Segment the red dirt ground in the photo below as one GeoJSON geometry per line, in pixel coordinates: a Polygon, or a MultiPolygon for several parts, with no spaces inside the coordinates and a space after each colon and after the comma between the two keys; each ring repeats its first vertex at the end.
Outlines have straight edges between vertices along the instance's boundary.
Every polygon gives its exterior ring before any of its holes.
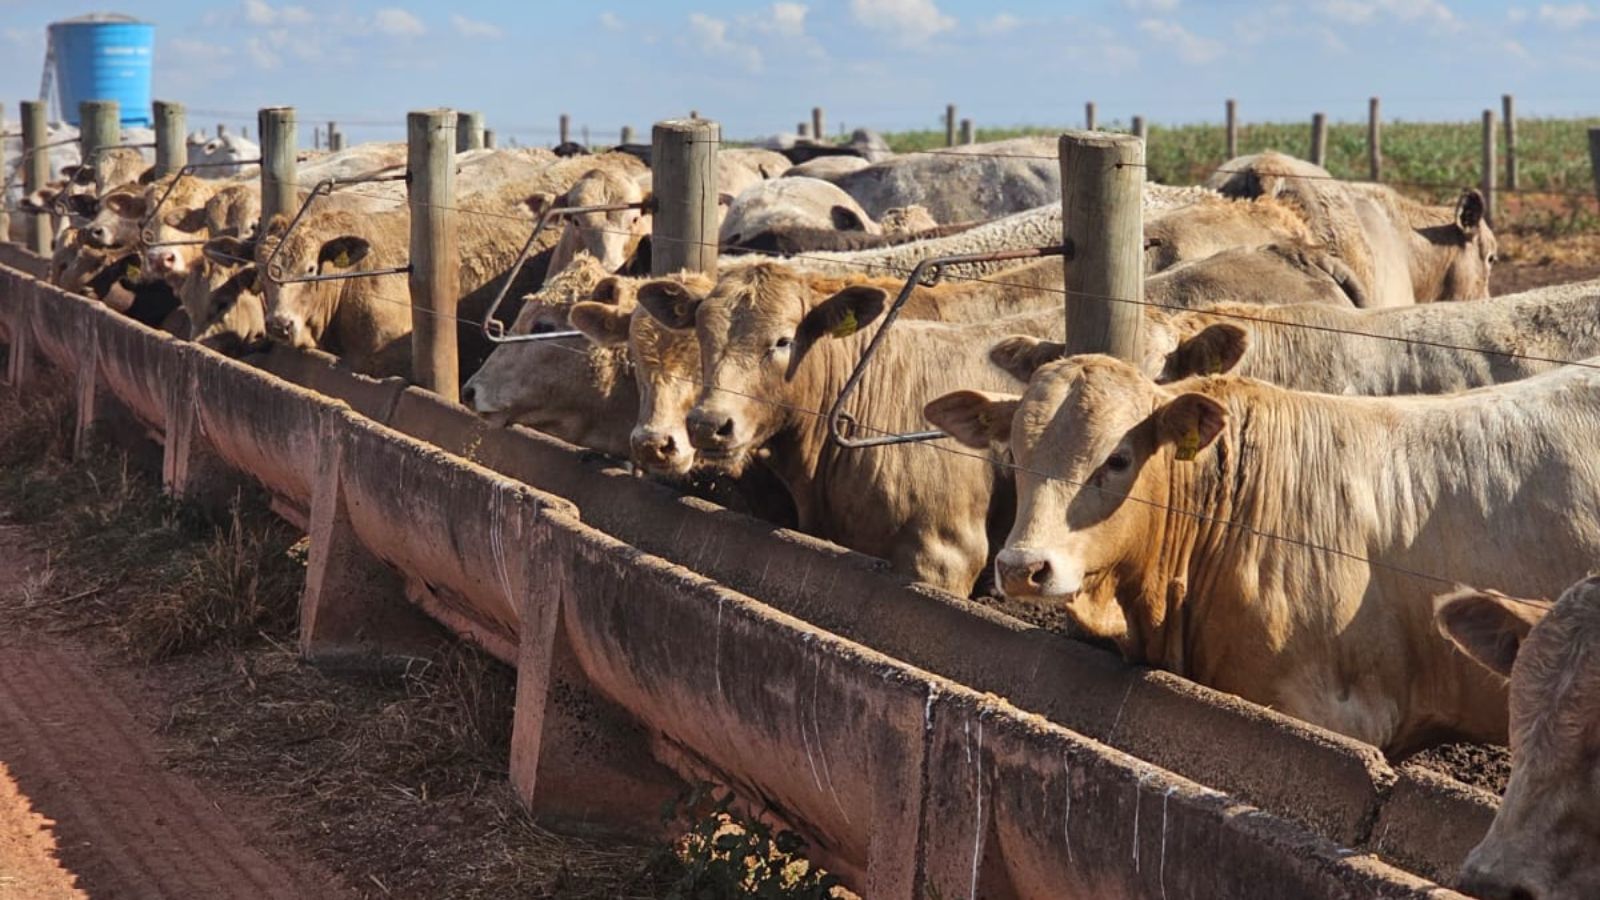
{"type": "MultiPolygon", "coordinates": [[[[150,695],[111,669],[97,665],[93,653],[65,637],[22,633],[9,629],[0,635],[0,898],[285,898],[346,896],[347,892],[326,873],[286,857],[251,803],[203,789],[196,783],[164,768],[152,723],[161,714],[148,705],[150,695]]],[[[42,558],[21,544],[16,528],[0,528],[0,570],[10,576],[0,587],[5,592],[22,591],[42,558]]]]}

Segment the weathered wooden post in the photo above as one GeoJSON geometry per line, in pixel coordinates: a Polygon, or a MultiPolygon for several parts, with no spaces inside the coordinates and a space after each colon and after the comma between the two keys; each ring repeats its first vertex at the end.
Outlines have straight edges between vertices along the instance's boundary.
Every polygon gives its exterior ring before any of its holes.
{"type": "Polygon", "coordinates": [[[322,126],[314,126],[313,133],[313,150],[321,150],[323,146],[323,135],[322,126]]]}
{"type": "Polygon", "coordinates": [[[222,138],[226,133],[226,127],[224,123],[218,122],[216,129],[217,137],[222,138]]]}
{"type": "Polygon", "coordinates": [[[248,126],[241,126],[241,135],[245,140],[249,140],[249,130],[248,126]]]}
{"type": "Polygon", "coordinates": [[[1236,99],[1228,98],[1225,105],[1226,129],[1226,155],[1229,160],[1236,158],[1239,150],[1238,143],[1237,110],[1236,99]]]}
{"type": "Polygon", "coordinates": [[[186,135],[186,118],[184,106],[179,103],[158,100],[153,103],[153,111],[155,138],[155,176],[160,177],[177,172],[188,163],[188,149],[186,135]]]}
{"type": "Polygon", "coordinates": [[[1324,113],[1318,112],[1312,116],[1309,161],[1318,167],[1325,167],[1326,161],[1326,118],[1324,113]]]}
{"type": "Polygon", "coordinates": [[[343,151],[346,145],[345,136],[342,131],[332,130],[330,133],[329,147],[330,151],[335,152],[343,151]]]}
{"type": "Polygon", "coordinates": [[[821,106],[815,106],[811,112],[811,116],[812,132],[818,140],[824,140],[827,135],[825,124],[825,111],[821,106]]]}
{"type": "Polygon", "coordinates": [[[620,137],[621,144],[626,145],[632,145],[635,141],[635,135],[632,126],[622,126],[620,137]]]}
{"type": "Polygon", "coordinates": [[[83,163],[98,169],[98,156],[103,149],[112,147],[120,143],[120,111],[118,102],[109,100],[86,100],[80,102],[80,141],[83,163]]]}
{"type": "Polygon", "coordinates": [[[272,107],[261,109],[258,114],[258,125],[261,137],[261,218],[258,234],[265,236],[274,217],[279,214],[292,216],[297,208],[297,126],[294,107],[272,107]]]}
{"type": "Polygon", "coordinates": [[[652,156],[653,186],[656,205],[652,222],[652,273],[661,277],[685,269],[710,273],[716,270],[718,251],[718,196],[717,155],[720,142],[720,127],[715,121],[680,119],[655,123],[652,134],[652,156]]]}
{"type": "Polygon", "coordinates": [[[957,109],[955,104],[947,104],[945,116],[946,140],[946,146],[955,146],[957,135],[957,109]]]}
{"type": "Polygon", "coordinates": [[[973,121],[969,118],[963,118],[960,123],[960,131],[959,140],[962,145],[968,145],[975,143],[975,135],[973,121]]]}
{"type": "Polygon", "coordinates": [[[1063,203],[1063,240],[1068,252],[1065,286],[1067,353],[1104,352],[1128,361],[1140,360],[1144,265],[1142,218],[1142,197],[1144,177],[1144,144],[1130,135],[1069,131],[1060,137],[1059,150],[1063,203]]]}
{"type": "Polygon", "coordinates": [[[1131,131],[1132,135],[1142,141],[1148,142],[1147,124],[1144,117],[1139,115],[1134,115],[1131,121],[1131,131]]]}
{"type": "Polygon", "coordinates": [[[325,140],[325,146],[330,152],[335,150],[334,144],[335,136],[338,130],[336,121],[329,120],[324,130],[325,140]]]}
{"type": "Polygon", "coordinates": [[[446,108],[408,113],[408,152],[411,270],[408,276],[412,308],[412,329],[413,374],[417,383],[453,402],[459,398],[459,374],[456,319],[459,287],[459,259],[455,199],[455,160],[457,113],[446,108]]]}
{"type": "MultiPolygon", "coordinates": [[[[23,188],[28,195],[46,186],[50,178],[49,151],[43,147],[47,142],[46,104],[38,101],[22,101],[21,106],[24,157],[19,163],[23,168],[23,188]]],[[[36,255],[49,256],[53,250],[53,233],[50,215],[46,212],[28,215],[29,223],[27,245],[36,255]]]]}
{"type": "Polygon", "coordinates": [[[797,123],[796,132],[800,138],[808,138],[810,134],[809,131],[809,123],[805,122],[797,123]]]}
{"type": "Polygon", "coordinates": [[[1085,103],[1085,130],[1090,131],[1094,131],[1098,130],[1097,121],[1097,112],[1096,105],[1092,100],[1085,103]]]}
{"type": "Polygon", "coordinates": [[[1502,112],[1504,120],[1505,146],[1506,159],[1505,166],[1506,170],[1505,187],[1512,192],[1519,190],[1519,167],[1517,145],[1517,127],[1514,94],[1505,94],[1502,98],[1502,112]]]}
{"type": "Polygon", "coordinates": [[[566,112],[559,115],[558,136],[558,144],[564,144],[569,142],[570,138],[570,116],[566,112]]]}
{"type": "Polygon", "coordinates": [[[1485,109],[1482,116],[1483,128],[1482,181],[1481,190],[1484,200],[1486,222],[1492,226],[1496,223],[1496,186],[1498,165],[1496,154],[1496,127],[1495,114],[1492,109],[1485,109]]]}
{"type": "Polygon", "coordinates": [[[483,120],[481,112],[459,112],[456,126],[456,152],[482,149],[484,144],[483,133],[483,120]]]}
{"type": "Polygon", "coordinates": [[[1592,178],[1595,184],[1597,198],[1600,198],[1600,127],[1591,127],[1588,131],[1588,144],[1591,161],[1592,178]]]}
{"type": "MultiPolygon", "coordinates": [[[[6,208],[9,197],[0,193],[0,241],[10,241],[10,215],[6,208]]],[[[0,174],[4,173],[8,167],[7,140],[11,135],[7,134],[0,134],[0,174]]],[[[4,104],[0,102],[0,131],[2,131],[5,120],[4,109],[4,104]]],[[[14,184],[20,174],[20,169],[7,185],[14,184]]],[[[22,161],[18,160],[18,166],[22,165],[22,161]]]]}
{"type": "Polygon", "coordinates": [[[496,149],[496,135],[493,129],[484,128],[482,133],[483,135],[483,149],[496,149]]]}
{"type": "Polygon", "coordinates": [[[1375,96],[1369,99],[1368,146],[1369,178],[1372,182],[1381,182],[1382,177],[1381,130],[1381,115],[1380,98],[1375,96]]]}

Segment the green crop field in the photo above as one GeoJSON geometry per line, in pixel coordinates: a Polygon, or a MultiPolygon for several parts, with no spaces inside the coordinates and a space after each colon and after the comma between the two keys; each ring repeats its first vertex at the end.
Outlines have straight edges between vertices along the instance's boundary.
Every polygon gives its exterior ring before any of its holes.
{"type": "MultiPolygon", "coordinates": [[[[1525,192],[1552,191],[1549,195],[1526,193],[1506,206],[1519,224],[1541,230],[1564,232],[1596,225],[1594,183],[1587,147],[1587,129],[1600,125],[1600,119],[1523,119],[1518,120],[1519,187],[1525,192]]],[[[1479,185],[1482,175],[1482,121],[1450,123],[1391,121],[1382,125],[1383,179],[1418,197],[1444,202],[1464,187],[1479,185]]],[[[1200,182],[1226,159],[1225,130],[1221,124],[1166,127],[1151,124],[1148,135],[1147,156],[1151,180],[1180,185],[1200,182]]],[[[1366,123],[1329,123],[1326,166],[1336,177],[1365,180],[1368,176],[1366,123]]],[[[1305,123],[1240,124],[1240,153],[1276,149],[1302,158],[1309,155],[1310,126],[1305,123]]],[[[903,152],[943,147],[943,130],[885,133],[891,148],[903,152]]],[[[1059,127],[978,128],[975,139],[986,142],[1030,135],[1059,135],[1059,127]]],[[[1500,156],[1497,178],[1504,185],[1505,150],[1503,127],[1496,130],[1500,156]]]]}

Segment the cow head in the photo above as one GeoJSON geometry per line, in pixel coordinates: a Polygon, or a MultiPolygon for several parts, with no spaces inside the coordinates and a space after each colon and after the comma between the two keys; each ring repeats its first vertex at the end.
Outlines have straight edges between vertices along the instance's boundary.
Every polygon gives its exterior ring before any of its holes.
{"type": "Polygon", "coordinates": [[[140,226],[147,213],[148,203],[144,190],[128,188],[114,191],[99,200],[97,209],[83,230],[86,242],[93,246],[104,248],[118,248],[130,246],[139,240],[140,226]]]}
{"type": "Polygon", "coordinates": [[[1434,253],[1443,255],[1444,268],[1435,296],[1429,296],[1427,291],[1418,289],[1417,301],[1437,300],[1442,301],[1482,299],[1490,297],[1490,278],[1493,265],[1497,259],[1497,241],[1486,220],[1486,205],[1483,195],[1478,190],[1467,190],[1458,198],[1452,222],[1426,231],[1435,248],[1434,253]]]}
{"type": "MultiPolygon", "coordinates": [[[[550,272],[560,272],[578,250],[587,252],[609,273],[622,271],[642,237],[650,233],[651,221],[650,216],[638,208],[605,212],[590,212],[571,215],[566,220],[564,231],[550,262],[550,272]]],[[[576,181],[559,202],[564,206],[598,206],[637,203],[646,199],[645,191],[635,179],[609,169],[597,168],[586,173],[576,181]]]]}
{"type": "Polygon", "coordinates": [[[264,303],[259,269],[253,260],[255,251],[253,242],[233,237],[209,239],[202,255],[191,263],[177,292],[191,323],[190,339],[228,355],[239,355],[259,348],[266,343],[264,303]]]}
{"type": "Polygon", "coordinates": [[[373,244],[359,233],[363,230],[361,217],[348,211],[332,210],[306,217],[295,231],[289,234],[287,216],[275,216],[256,254],[263,262],[271,255],[273,246],[279,246],[272,266],[287,282],[279,285],[272,277],[265,278],[266,332],[274,340],[294,347],[315,348],[336,309],[343,281],[298,281],[294,279],[349,272],[372,267],[373,244]]]}
{"type": "Polygon", "coordinates": [[[1593,852],[1600,839],[1600,680],[1600,578],[1591,577],[1569,588],[1557,603],[1513,599],[1502,594],[1465,589],[1440,597],[1435,604],[1435,618],[1443,633],[1472,658],[1510,682],[1509,704],[1512,771],[1502,803],[1486,836],[1468,855],[1459,878],[1461,890],[1479,897],[1554,900],[1600,896],[1600,861],[1593,852]]]}
{"type": "Polygon", "coordinates": [[[700,463],[738,475],[753,453],[778,433],[799,422],[797,410],[810,407],[804,396],[812,386],[797,376],[812,347],[822,341],[849,336],[866,326],[881,312],[886,294],[879,287],[853,286],[832,295],[820,292],[810,278],[778,264],[762,262],[744,266],[723,274],[711,291],[684,282],[650,282],[640,288],[639,306],[668,329],[695,329],[700,345],[702,386],[686,420],[688,436],[700,463]]]}
{"type": "Polygon", "coordinates": [[[1018,509],[1014,526],[996,562],[997,580],[1007,597],[1069,599],[1093,579],[1127,570],[1130,581],[1143,576],[1138,568],[1167,497],[1172,466],[1189,464],[1219,438],[1229,417],[1223,406],[1207,394],[1160,386],[1129,364],[1103,356],[1075,356],[1040,367],[1022,398],[962,390],[934,400],[924,409],[928,420],[968,446],[983,448],[1008,444],[1017,465],[1018,509]]]}
{"type": "MultiPolygon", "coordinates": [[[[518,421],[560,438],[617,455],[626,455],[625,422],[609,422],[604,400],[626,376],[625,324],[622,339],[613,346],[593,346],[580,337],[498,345],[461,390],[462,403],[493,423],[503,425],[518,421]]],[[[593,304],[621,316],[625,323],[632,296],[617,285],[588,253],[579,253],[567,268],[550,278],[537,293],[526,296],[510,331],[514,336],[570,330],[577,307],[593,304]]]]}

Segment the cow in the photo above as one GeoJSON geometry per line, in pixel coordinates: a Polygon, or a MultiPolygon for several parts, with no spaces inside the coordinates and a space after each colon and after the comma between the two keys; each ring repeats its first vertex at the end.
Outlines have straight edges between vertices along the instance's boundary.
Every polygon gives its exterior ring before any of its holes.
{"type": "MultiPolygon", "coordinates": [[[[639,208],[578,213],[567,216],[548,265],[546,278],[552,277],[568,266],[578,252],[586,252],[608,272],[614,273],[623,270],[643,239],[651,233],[652,221],[648,212],[639,208]]],[[[610,206],[641,203],[647,199],[647,193],[637,177],[642,172],[633,157],[620,154],[607,154],[594,159],[612,161],[613,165],[595,168],[584,174],[558,199],[541,200],[541,204],[568,207],[610,206]]]]}
{"type": "Polygon", "coordinates": [[[1504,686],[1451,649],[1431,625],[1431,604],[1441,574],[1474,583],[1556,591],[1600,557],[1600,471],[1583,463],[1600,437],[1600,366],[1571,366],[1510,384],[1440,397],[1369,398],[1299,393],[1231,375],[1191,378],[1160,386],[1129,362],[1088,354],[1040,367],[1022,397],[974,390],[955,392],[928,405],[928,420],[974,448],[1008,447],[1016,465],[1019,510],[994,570],[1007,596],[1064,598],[1109,579],[1127,626],[1118,643],[1127,659],[1155,665],[1402,755],[1448,738],[1504,743],[1507,725],[1504,686]],[[1534,542],[1500,553],[1506,535],[1527,535],[1534,542]]]}
{"type": "MultiPolygon", "coordinates": [[[[661,325],[679,332],[695,329],[701,367],[700,388],[686,418],[687,438],[701,466],[738,477],[757,456],[783,483],[794,503],[799,528],[884,559],[915,578],[964,596],[972,591],[989,552],[988,523],[998,475],[988,459],[915,445],[847,451],[829,443],[824,415],[877,327],[889,295],[884,286],[848,285],[830,296],[811,289],[804,275],[780,264],[761,262],[720,273],[713,289],[670,279],[640,285],[638,305],[661,325]]],[[[917,429],[915,399],[968,377],[998,387],[1015,383],[983,358],[981,341],[1012,327],[1047,336],[1063,328],[1060,313],[1054,308],[983,323],[907,321],[884,337],[872,366],[844,413],[859,436],[917,429]]]]}
{"type": "Polygon", "coordinates": [[[855,198],[870,216],[880,216],[892,208],[921,204],[940,222],[987,220],[1050,204],[1061,198],[1059,165],[1055,138],[1020,138],[1012,140],[898,155],[833,179],[834,183],[855,198]]]}
{"type": "Polygon", "coordinates": [[[1421,205],[1385,185],[1336,181],[1322,168],[1272,152],[1227,162],[1211,181],[1226,197],[1267,197],[1295,207],[1314,238],[1344,258],[1364,284],[1374,307],[1488,298],[1490,273],[1497,257],[1497,242],[1485,218],[1485,199],[1477,190],[1464,190],[1453,207],[1421,205]]]}
{"type": "Polygon", "coordinates": [[[735,195],[726,212],[719,230],[719,242],[725,247],[738,247],[757,240],[762,234],[800,228],[880,234],[883,230],[850,195],[834,185],[818,179],[786,177],[757,184],[735,195]]]}
{"type": "Polygon", "coordinates": [[[1600,896],[1600,870],[1595,851],[1600,844],[1600,823],[1596,819],[1595,759],[1600,753],[1600,597],[1600,577],[1591,576],[1569,587],[1556,602],[1518,599],[1496,592],[1466,588],[1438,597],[1434,612],[1441,631],[1472,659],[1509,684],[1511,776],[1490,830],[1465,859],[1457,884],[1464,893],[1492,900],[1572,900],[1600,896]]]}

